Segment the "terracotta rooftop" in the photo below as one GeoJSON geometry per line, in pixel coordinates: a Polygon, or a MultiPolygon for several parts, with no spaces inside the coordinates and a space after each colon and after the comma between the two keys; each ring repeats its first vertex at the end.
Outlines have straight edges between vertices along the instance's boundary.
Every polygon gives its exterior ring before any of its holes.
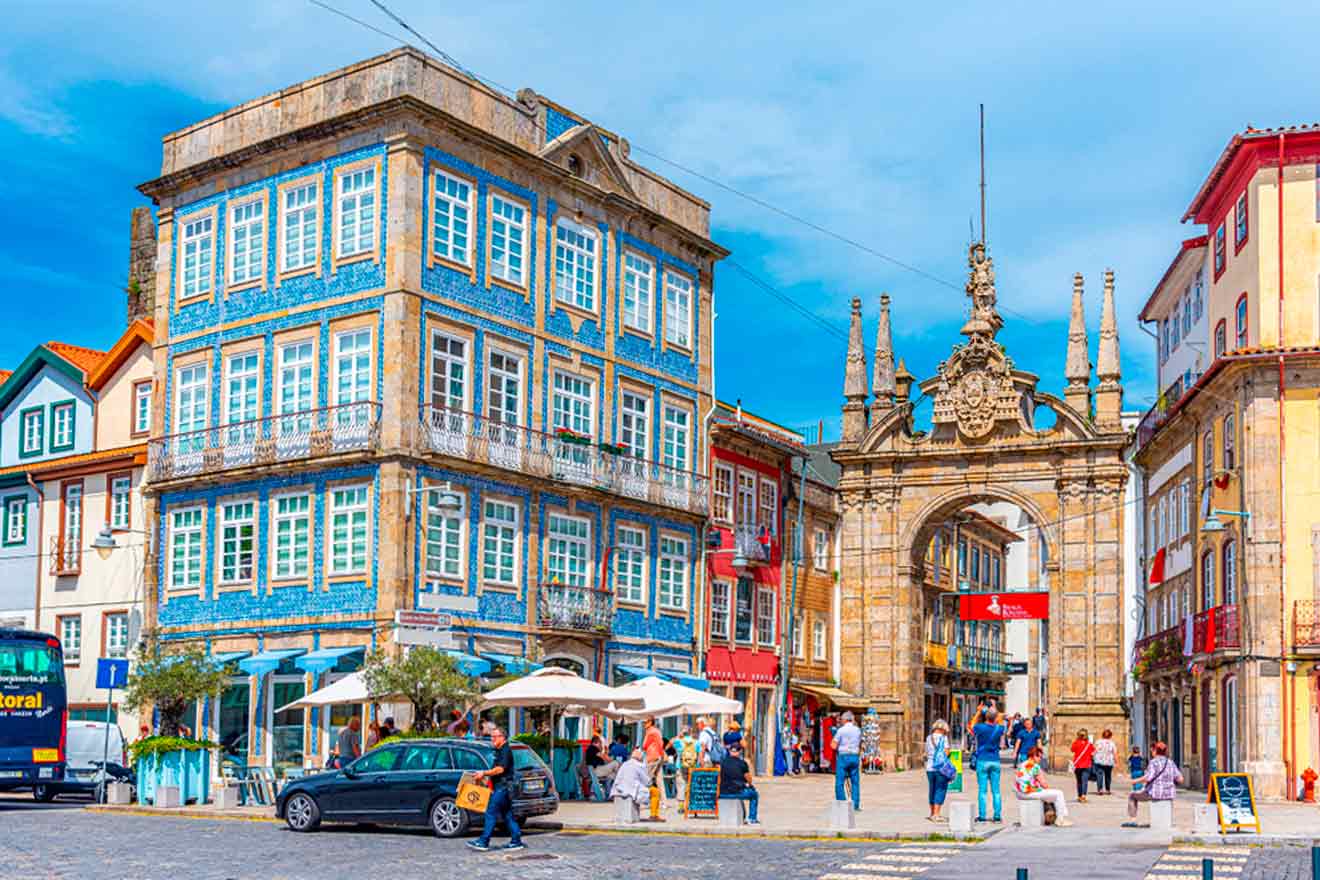
{"type": "Polygon", "coordinates": [[[105,356],[105,352],[71,344],[55,341],[48,341],[45,346],[51,351],[77,367],[85,373],[91,372],[105,356]]]}
{"type": "Polygon", "coordinates": [[[143,458],[140,463],[144,463],[147,452],[147,444],[139,443],[56,458],[10,466],[0,469],[0,477],[16,473],[30,473],[39,476],[45,471],[60,470],[72,466],[131,456],[143,458]]]}
{"type": "Polygon", "coordinates": [[[5,381],[11,376],[13,371],[9,370],[0,370],[0,385],[5,381]]]}

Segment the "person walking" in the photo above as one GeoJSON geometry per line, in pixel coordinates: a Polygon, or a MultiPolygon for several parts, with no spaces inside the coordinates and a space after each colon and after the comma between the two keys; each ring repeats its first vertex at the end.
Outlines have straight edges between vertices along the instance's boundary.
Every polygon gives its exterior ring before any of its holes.
{"type": "Polygon", "coordinates": [[[1133,790],[1140,791],[1143,787],[1143,780],[1145,769],[1145,761],[1138,746],[1133,746],[1131,753],[1128,758],[1128,768],[1133,790]]]}
{"type": "Polygon", "coordinates": [[[998,712],[993,708],[986,708],[982,720],[973,726],[972,734],[975,745],[975,754],[978,789],[978,822],[986,822],[987,793],[991,796],[994,817],[988,821],[1002,823],[1002,807],[1000,786],[1001,772],[999,747],[1004,735],[1004,725],[999,723],[998,712]]]}
{"type": "Polygon", "coordinates": [[[1070,765],[1076,779],[1077,799],[1079,803],[1087,803],[1088,784],[1095,752],[1095,745],[1090,742],[1088,732],[1084,729],[1079,729],[1071,746],[1072,759],[1070,765]]]}
{"type": "Polygon", "coordinates": [[[1056,814],[1055,826],[1067,827],[1073,824],[1067,817],[1066,796],[1062,790],[1048,787],[1048,782],[1040,766],[1040,759],[1043,755],[1043,749],[1034,745],[1025,755],[1016,771],[1015,786],[1016,797],[1020,800],[1039,800],[1052,804],[1056,814]]]}
{"type": "Polygon", "coordinates": [[[687,801],[687,793],[692,770],[698,766],[700,748],[697,740],[692,734],[690,728],[684,726],[680,733],[671,743],[676,755],[676,795],[680,805],[679,810],[685,810],[687,801]]]}
{"type": "Polygon", "coordinates": [[[661,797],[662,803],[664,798],[664,790],[660,776],[665,756],[665,742],[654,717],[647,718],[642,746],[647,762],[648,776],[652,783],[660,786],[661,797]]]}
{"type": "Polygon", "coordinates": [[[1028,717],[1023,719],[1022,725],[1015,739],[1014,764],[1015,768],[1024,760],[1030,751],[1040,745],[1042,735],[1035,729],[1033,719],[1028,717]]]}
{"type": "Polygon", "coordinates": [[[362,755],[361,723],[360,718],[355,715],[349,719],[348,724],[340,730],[337,738],[338,768],[341,769],[362,755]]]}
{"type": "Polygon", "coordinates": [[[860,811],[860,760],[861,732],[851,711],[845,711],[842,715],[842,725],[836,728],[832,741],[832,747],[836,754],[835,767],[835,801],[843,801],[847,799],[845,795],[845,779],[850,787],[854,811],[860,811]]]}
{"type": "Polygon", "coordinates": [[[1154,744],[1151,748],[1152,757],[1145,770],[1143,790],[1130,792],[1128,803],[1128,814],[1130,821],[1123,823],[1123,827],[1138,827],[1134,820],[1138,814],[1139,803],[1155,801],[1173,801],[1176,796],[1176,785],[1184,783],[1184,779],[1178,767],[1168,756],[1168,745],[1161,741],[1154,744]]]}
{"type": "Polygon", "coordinates": [[[948,739],[949,729],[946,721],[939,719],[932,724],[931,731],[925,741],[925,768],[928,781],[928,796],[929,812],[927,820],[936,823],[947,820],[940,814],[945,800],[950,779],[943,772],[945,765],[949,764],[949,743],[948,739]]]}
{"type": "Polygon", "coordinates": [[[1095,743],[1095,752],[1093,759],[1096,781],[1096,795],[1112,795],[1112,775],[1117,758],[1116,751],[1116,744],[1113,739],[1113,732],[1109,729],[1103,729],[1099,743],[1095,743]]]}
{"type": "Polygon", "coordinates": [[[510,838],[505,850],[523,850],[526,846],[522,843],[520,826],[514,813],[512,789],[515,782],[513,754],[503,730],[498,727],[491,731],[491,743],[495,750],[492,767],[487,770],[480,770],[473,773],[473,781],[491,780],[492,791],[485,814],[483,831],[478,839],[467,843],[470,848],[483,852],[488,851],[491,838],[498,822],[503,821],[508,827],[510,838]]]}

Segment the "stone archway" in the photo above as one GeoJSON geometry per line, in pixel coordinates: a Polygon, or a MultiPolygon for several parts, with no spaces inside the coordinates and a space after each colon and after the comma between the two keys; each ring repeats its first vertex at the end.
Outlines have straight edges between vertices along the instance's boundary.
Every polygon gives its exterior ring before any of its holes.
{"type": "Polygon", "coordinates": [[[966,338],[940,366],[937,375],[916,385],[921,395],[934,398],[931,430],[914,429],[912,378],[894,365],[888,298],[883,296],[869,408],[859,300],[854,300],[847,369],[842,441],[832,454],[841,467],[841,665],[844,688],[869,699],[881,715],[882,746],[898,766],[914,766],[921,757],[923,680],[923,559],[933,530],[953,512],[981,501],[1007,500],[1025,512],[1041,532],[1050,610],[1047,687],[1053,766],[1060,766],[1073,730],[1112,727],[1126,748],[1122,649],[1122,548],[1125,432],[1120,424],[1121,390],[1111,274],[1106,272],[1097,387],[1091,392],[1080,275],[1075,278],[1066,370],[1068,386],[1063,399],[1037,391],[1037,376],[1018,370],[995,336],[1003,323],[996,311],[993,263],[978,243],[969,251],[969,319],[961,332],[966,338]],[[1033,416],[1039,406],[1054,410],[1054,425],[1038,431],[1033,416]]]}

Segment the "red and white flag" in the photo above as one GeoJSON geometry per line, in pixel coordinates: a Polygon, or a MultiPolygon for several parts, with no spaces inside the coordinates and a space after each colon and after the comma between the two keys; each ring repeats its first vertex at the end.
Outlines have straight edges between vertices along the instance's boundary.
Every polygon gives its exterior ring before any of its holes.
{"type": "Polygon", "coordinates": [[[1161,585],[1165,578],[1165,563],[1166,549],[1162,548],[1157,551],[1152,562],[1149,578],[1149,586],[1153,587],[1161,585]]]}

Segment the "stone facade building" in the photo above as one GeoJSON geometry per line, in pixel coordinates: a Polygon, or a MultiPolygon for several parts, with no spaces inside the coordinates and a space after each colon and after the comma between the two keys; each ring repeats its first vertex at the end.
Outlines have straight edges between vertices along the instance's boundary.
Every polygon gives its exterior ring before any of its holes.
{"type": "Polygon", "coordinates": [[[911,388],[889,369],[895,352],[881,331],[875,380],[868,392],[859,300],[854,300],[845,376],[842,439],[831,455],[843,469],[838,488],[841,511],[841,686],[868,699],[880,715],[882,750],[891,766],[915,767],[921,759],[925,698],[923,605],[931,539],[958,512],[977,503],[1010,502],[1025,511],[1043,535],[1050,626],[1046,709],[1052,714],[1052,760],[1061,767],[1067,742],[1077,728],[1116,730],[1125,749],[1122,666],[1122,537],[1125,435],[1120,420],[1122,396],[1112,274],[1106,272],[1096,372],[1099,382],[1092,390],[1079,275],[1076,282],[1065,373],[1068,383],[1062,399],[1037,389],[1037,377],[1016,368],[1008,352],[994,339],[1003,322],[997,311],[993,265],[982,243],[969,248],[969,319],[961,330],[966,339],[918,390],[934,399],[931,430],[915,429],[911,388]],[[1054,424],[1037,429],[1034,415],[1041,406],[1054,411],[1054,424]]]}
{"type": "Polygon", "coordinates": [[[1318,168],[1320,129],[1304,127],[1269,131],[1250,129],[1231,138],[1184,216],[1207,231],[1182,243],[1140,315],[1155,327],[1159,398],[1137,427],[1134,461],[1144,472],[1144,612],[1134,660],[1148,737],[1168,740],[1198,785],[1215,771],[1250,771],[1261,795],[1293,795],[1300,773],[1320,766],[1320,614],[1320,518],[1315,515],[1320,476],[1314,465],[1320,426],[1315,400],[1320,381],[1320,309],[1315,292],[1320,270],[1318,168]]]}
{"type": "Polygon", "coordinates": [[[149,469],[151,515],[161,550],[149,568],[149,623],[167,639],[200,641],[233,675],[221,700],[202,707],[197,725],[241,762],[280,767],[320,764],[336,729],[361,708],[275,710],[361,665],[364,652],[388,644],[398,610],[442,608],[453,595],[476,604],[455,626],[460,666],[476,674],[557,662],[601,681],[643,672],[692,676],[702,530],[708,502],[704,426],[712,407],[712,268],[726,252],[709,239],[709,205],[631,160],[627,141],[528,89],[512,99],[408,47],[263,96],[165,137],[161,176],[140,188],[159,205],[155,288],[156,405],[149,469]]]}

